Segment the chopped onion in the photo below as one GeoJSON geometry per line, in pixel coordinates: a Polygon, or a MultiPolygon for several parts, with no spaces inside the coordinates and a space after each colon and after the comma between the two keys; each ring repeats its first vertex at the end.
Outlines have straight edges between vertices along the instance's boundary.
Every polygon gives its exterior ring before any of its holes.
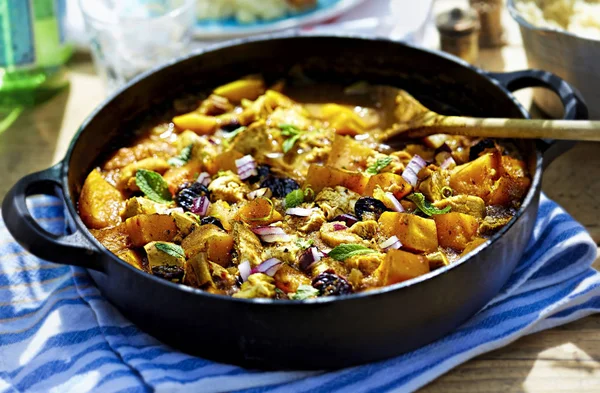
{"type": "Polygon", "coordinates": [[[418,176],[419,171],[427,165],[426,161],[421,157],[419,155],[415,154],[406,167],[402,174],[403,178],[414,187],[417,183],[418,179],[417,174],[418,176]]]}
{"type": "Polygon", "coordinates": [[[343,224],[335,223],[333,225],[334,230],[337,231],[343,230],[347,229],[347,226],[343,224]]]}
{"type": "Polygon", "coordinates": [[[270,189],[265,187],[266,188],[261,188],[253,191],[247,194],[248,198],[252,200],[262,197],[270,198],[272,195],[272,193],[270,189]]]}
{"type": "Polygon", "coordinates": [[[354,216],[350,214],[342,214],[337,216],[332,220],[335,221],[341,221],[345,222],[347,226],[351,226],[357,222],[358,222],[358,219],[354,216]]]}
{"type": "Polygon", "coordinates": [[[244,261],[238,265],[238,269],[243,282],[245,282],[248,278],[251,273],[251,269],[249,261],[246,260],[244,261]]]}
{"type": "Polygon", "coordinates": [[[402,205],[394,195],[393,193],[389,192],[385,192],[385,197],[387,202],[385,205],[396,212],[400,212],[401,213],[405,211],[405,210],[402,205]]]}
{"type": "Polygon", "coordinates": [[[287,235],[284,230],[280,227],[272,226],[264,226],[260,227],[254,228],[251,230],[260,237],[262,241],[269,243],[280,242],[287,242],[291,240],[291,236],[287,235]]]}
{"type": "Polygon", "coordinates": [[[207,186],[210,184],[211,180],[211,175],[206,172],[201,172],[196,181],[197,182],[205,186],[207,186]]]}
{"type": "Polygon", "coordinates": [[[325,255],[317,249],[318,248],[313,246],[304,251],[301,255],[299,259],[299,266],[301,270],[306,271],[315,263],[321,260],[321,258],[325,255]]]}
{"type": "Polygon", "coordinates": [[[266,153],[265,156],[272,159],[275,159],[283,157],[284,154],[279,152],[274,152],[270,153],[266,153]]]}
{"type": "Polygon", "coordinates": [[[456,166],[456,163],[453,157],[448,157],[442,162],[441,167],[443,169],[448,169],[454,166],[456,166]]]}
{"type": "Polygon", "coordinates": [[[313,212],[313,209],[305,208],[290,208],[285,211],[286,215],[291,215],[301,217],[306,217],[310,216],[313,212]]]}
{"type": "Polygon", "coordinates": [[[380,244],[380,247],[385,251],[387,251],[391,249],[399,249],[402,245],[400,241],[397,236],[392,236],[380,244]]]}
{"type": "Polygon", "coordinates": [[[239,159],[235,160],[238,176],[239,174],[240,179],[244,180],[250,177],[258,174],[256,170],[256,166],[257,166],[256,162],[252,156],[246,155],[239,159]]]}
{"type": "Polygon", "coordinates": [[[259,265],[251,270],[251,274],[258,273],[263,273],[268,275],[272,277],[282,266],[282,262],[276,258],[270,258],[263,262],[259,265]]]}
{"type": "Polygon", "coordinates": [[[198,215],[202,217],[206,215],[210,204],[208,197],[204,196],[200,196],[202,197],[194,198],[192,206],[190,210],[193,213],[198,215]]]}

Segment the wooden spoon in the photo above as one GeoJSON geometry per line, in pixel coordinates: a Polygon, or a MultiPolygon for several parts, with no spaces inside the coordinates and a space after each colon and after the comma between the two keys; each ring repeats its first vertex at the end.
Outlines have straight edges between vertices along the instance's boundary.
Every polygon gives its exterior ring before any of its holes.
{"type": "Polygon", "coordinates": [[[417,138],[435,134],[449,134],[480,137],[499,138],[513,138],[536,139],[540,138],[587,141],[600,141],[600,121],[562,120],[538,120],[491,118],[478,118],[441,115],[425,107],[409,93],[399,89],[396,98],[396,118],[398,122],[375,137],[381,142],[399,136],[404,136],[408,138],[417,138]]]}

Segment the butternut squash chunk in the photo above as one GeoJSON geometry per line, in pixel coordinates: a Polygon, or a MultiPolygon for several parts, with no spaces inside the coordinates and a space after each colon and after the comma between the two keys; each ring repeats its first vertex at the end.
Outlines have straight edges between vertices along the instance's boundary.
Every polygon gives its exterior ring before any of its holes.
{"type": "Polygon", "coordinates": [[[217,129],[220,122],[218,118],[201,114],[196,112],[192,112],[178,116],[175,116],[172,120],[176,127],[182,130],[190,130],[200,135],[206,135],[213,134],[217,129]]]}
{"type": "Polygon", "coordinates": [[[244,155],[235,150],[228,150],[224,152],[219,154],[212,160],[206,163],[206,169],[209,174],[214,175],[221,171],[232,171],[233,173],[237,173],[237,167],[235,161],[244,155]]]}
{"type": "Polygon", "coordinates": [[[423,256],[414,254],[400,250],[389,250],[380,268],[383,285],[390,285],[411,279],[427,273],[430,271],[428,259],[423,256]]]}
{"type": "Polygon", "coordinates": [[[334,168],[311,164],[308,170],[307,176],[304,184],[304,188],[309,187],[316,193],[319,193],[323,188],[328,187],[335,188],[335,186],[342,186],[355,192],[363,195],[368,181],[368,178],[359,172],[352,172],[334,168]]]}
{"type": "Polygon", "coordinates": [[[445,213],[447,214],[434,215],[433,217],[437,230],[438,242],[441,247],[449,247],[459,251],[464,250],[468,243],[472,241],[477,235],[479,225],[477,219],[471,215],[455,212],[445,213]]]}
{"type": "Polygon", "coordinates": [[[238,210],[237,218],[242,221],[251,226],[264,226],[282,220],[282,215],[274,209],[273,202],[267,198],[258,198],[247,202],[238,210]]]}
{"type": "Polygon", "coordinates": [[[327,166],[335,168],[356,171],[361,171],[365,169],[367,165],[367,158],[375,153],[372,149],[348,136],[336,134],[333,141],[330,154],[327,160],[327,166]]]}
{"type": "Polygon", "coordinates": [[[501,177],[494,185],[490,194],[488,195],[487,200],[488,205],[493,205],[512,206],[516,201],[520,202],[526,193],[531,183],[530,179],[526,177],[517,178],[501,177]]]}
{"type": "Polygon", "coordinates": [[[136,247],[140,247],[145,245],[150,242],[155,241],[170,242],[174,240],[178,233],[176,222],[170,215],[153,214],[149,215],[143,214],[128,218],[125,222],[126,228],[133,245],[136,247]]]}
{"type": "Polygon", "coordinates": [[[118,253],[129,248],[132,244],[125,223],[122,223],[113,227],[96,230],[97,229],[90,229],[90,231],[95,238],[105,247],[110,251],[114,253],[118,253]]]}
{"type": "Polygon", "coordinates": [[[487,241],[488,239],[477,237],[469,243],[467,245],[464,249],[461,254],[461,257],[467,254],[472,251],[479,246],[487,241]]]}
{"type": "Polygon", "coordinates": [[[191,161],[180,167],[171,168],[164,173],[163,177],[168,185],[169,189],[172,194],[176,194],[180,186],[187,182],[191,182],[195,181],[201,171],[202,167],[201,163],[197,161],[191,161]]]}
{"type": "Polygon", "coordinates": [[[99,229],[119,224],[121,221],[120,213],[124,206],[124,199],[120,191],[114,187],[104,179],[98,170],[93,170],[88,176],[85,181],[79,199],[79,210],[81,218],[88,228],[99,229]]]}
{"type": "Polygon", "coordinates": [[[373,192],[378,186],[385,192],[392,192],[399,201],[401,199],[412,191],[412,187],[402,176],[392,173],[387,172],[385,173],[381,173],[370,177],[365,189],[365,194],[369,196],[373,196],[373,192]]]}
{"type": "Polygon", "coordinates": [[[241,102],[243,99],[254,100],[265,92],[265,87],[263,79],[253,78],[248,78],[246,79],[242,79],[217,87],[214,91],[215,94],[226,98],[230,101],[237,103],[241,102]]]}
{"type": "Polygon", "coordinates": [[[188,258],[192,258],[201,252],[206,252],[207,258],[211,261],[224,267],[228,265],[231,259],[231,253],[233,246],[233,237],[214,225],[210,224],[206,224],[201,226],[183,239],[181,244],[188,258]]]}
{"type": "Polygon", "coordinates": [[[382,233],[387,237],[396,235],[402,244],[402,248],[410,251],[417,252],[429,253],[437,250],[438,244],[438,239],[435,221],[407,213],[385,212],[378,218],[382,233]]]}
{"type": "Polygon", "coordinates": [[[137,251],[130,249],[126,249],[116,254],[120,259],[126,262],[132,266],[135,267],[140,270],[144,270],[143,265],[142,259],[137,251]]]}
{"type": "Polygon", "coordinates": [[[451,173],[450,178],[450,187],[458,194],[466,194],[478,196],[487,202],[487,198],[491,192],[493,185],[500,175],[499,171],[500,167],[500,161],[501,155],[497,152],[485,154],[473,161],[456,167],[451,173]]]}
{"type": "Polygon", "coordinates": [[[274,274],[275,283],[276,287],[286,293],[293,293],[297,291],[299,285],[311,285],[311,280],[302,273],[294,268],[286,264],[285,264],[274,274]]]}

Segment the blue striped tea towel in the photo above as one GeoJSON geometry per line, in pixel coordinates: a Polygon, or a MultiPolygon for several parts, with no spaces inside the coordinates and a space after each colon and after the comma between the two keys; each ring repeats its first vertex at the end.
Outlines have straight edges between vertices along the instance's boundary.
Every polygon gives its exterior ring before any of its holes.
{"type": "MultiPolygon", "coordinates": [[[[480,312],[445,338],[417,350],[389,360],[330,372],[264,372],[216,363],[184,354],[164,345],[137,329],[103,298],[84,269],[54,264],[37,259],[18,246],[1,223],[0,268],[0,392],[223,392],[359,392],[413,391],[458,365],[478,355],[506,345],[522,336],[570,322],[600,310],[600,274],[590,267],[596,256],[596,246],[585,230],[557,205],[542,195],[539,216],[527,251],[503,291],[480,312]]],[[[33,214],[52,231],[61,231],[64,225],[63,208],[58,200],[40,196],[31,205],[33,214]]]]}

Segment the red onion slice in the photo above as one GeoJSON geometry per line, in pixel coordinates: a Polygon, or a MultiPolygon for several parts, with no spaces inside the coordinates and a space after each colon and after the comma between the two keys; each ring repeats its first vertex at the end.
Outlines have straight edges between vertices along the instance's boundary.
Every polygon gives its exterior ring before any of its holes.
{"type": "Polygon", "coordinates": [[[386,207],[390,208],[396,212],[401,212],[399,213],[405,212],[405,210],[398,199],[395,197],[393,193],[389,192],[385,192],[385,196],[388,203],[386,203],[386,207]]]}
{"type": "Polygon", "coordinates": [[[254,228],[251,230],[260,237],[262,241],[267,243],[282,242],[286,242],[291,241],[291,236],[287,235],[283,229],[279,227],[271,226],[264,226],[260,227],[254,228]]]}
{"type": "Polygon", "coordinates": [[[285,211],[286,215],[291,215],[301,217],[307,217],[311,215],[313,211],[313,209],[305,208],[290,208],[285,211]]]}
{"type": "Polygon", "coordinates": [[[380,247],[385,251],[387,251],[391,249],[399,249],[402,245],[399,239],[395,236],[392,236],[380,244],[380,247]]]}
{"type": "Polygon", "coordinates": [[[246,260],[244,261],[238,265],[238,269],[243,282],[245,282],[248,278],[251,273],[251,269],[249,261],[246,260]]]}
{"type": "Polygon", "coordinates": [[[201,172],[196,181],[201,184],[205,186],[207,186],[210,184],[211,180],[211,175],[206,172],[201,172]]]}
{"type": "Polygon", "coordinates": [[[448,169],[457,165],[453,157],[448,157],[442,162],[441,167],[443,169],[448,169]]]}
{"type": "Polygon", "coordinates": [[[418,179],[417,174],[418,176],[419,171],[427,165],[426,161],[421,157],[419,155],[415,154],[406,167],[402,174],[403,178],[414,187],[417,183],[418,179]]]}
{"type": "Polygon", "coordinates": [[[201,196],[201,197],[196,198],[193,200],[193,204],[190,210],[193,213],[198,215],[202,217],[206,215],[210,204],[209,198],[205,196],[201,196]]]}
{"type": "Polygon", "coordinates": [[[348,227],[349,227],[358,222],[358,219],[354,216],[350,214],[342,214],[337,216],[332,220],[335,221],[341,221],[345,222],[348,227]]]}
{"type": "Polygon", "coordinates": [[[324,254],[320,252],[317,248],[313,246],[304,251],[300,256],[299,261],[299,266],[301,270],[306,271],[315,263],[321,260],[324,254]]]}
{"type": "Polygon", "coordinates": [[[268,275],[272,277],[282,266],[282,262],[276,258],[271,258],[266,260],[256,267],[251,270],[251,274],[258,273],[263,273],[268,275]]]}
{"type": "Polygon", "coordinates": [[[333,225],[333,229],[336,231],[344,230],[347,229],[347,226],[343,224],[338,223],[334,223],[333,225]]]}
{"type": "Polygon", "coordinates": [[[239,159],[235,160],[235,163],[237,168],[237,172],[240,178],[240,179],[244,180],[248,178],[257,174],[256,167],[256,162],[252,156],[246,155],[239,159]]]}

